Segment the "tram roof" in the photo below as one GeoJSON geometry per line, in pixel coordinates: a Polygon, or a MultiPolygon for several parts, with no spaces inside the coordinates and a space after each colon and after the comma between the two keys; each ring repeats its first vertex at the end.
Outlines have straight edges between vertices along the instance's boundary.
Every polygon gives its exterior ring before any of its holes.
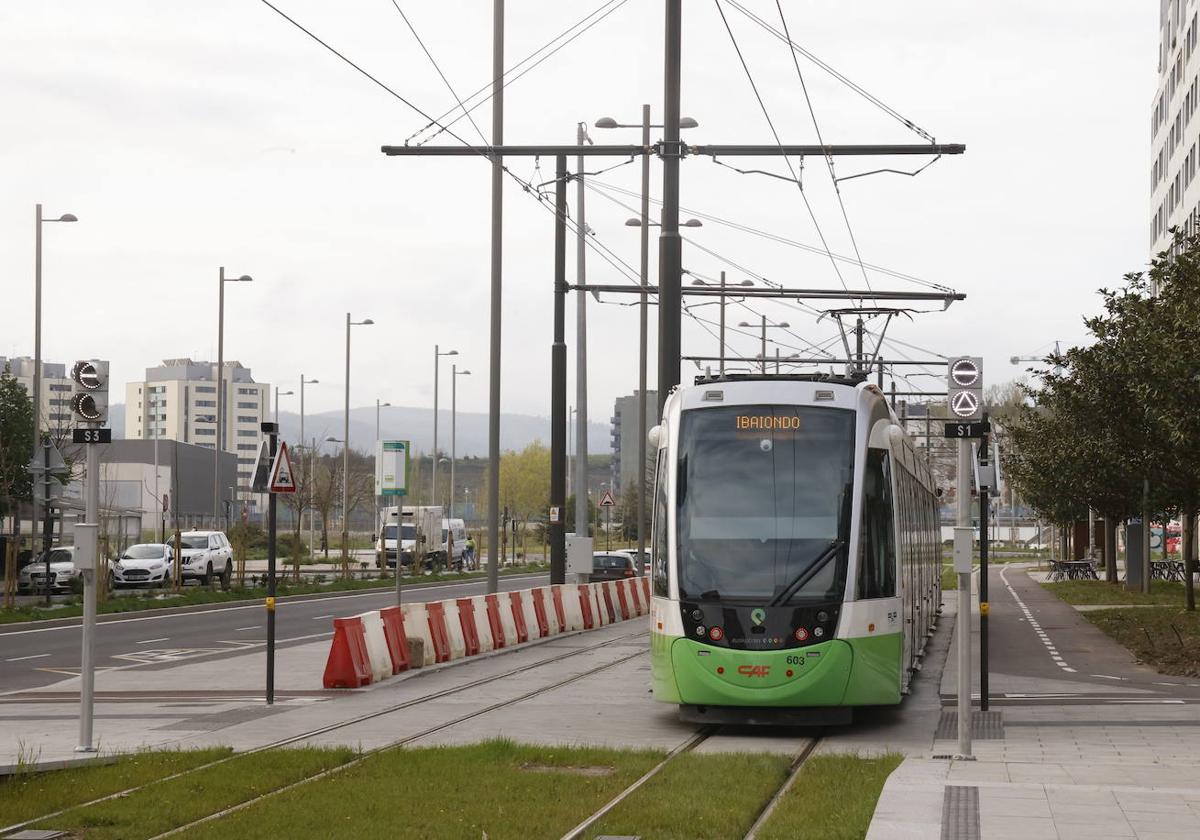
{"type": "Polygon", "coordinates": [[[816,382],[855,387],[867,380],[865,373],[848,376],[822,373],[765,374],[743,373],[727,373],[723,375],[697,375],[694,380],[695,385],[705,385],[723,382],[816,382]]]}

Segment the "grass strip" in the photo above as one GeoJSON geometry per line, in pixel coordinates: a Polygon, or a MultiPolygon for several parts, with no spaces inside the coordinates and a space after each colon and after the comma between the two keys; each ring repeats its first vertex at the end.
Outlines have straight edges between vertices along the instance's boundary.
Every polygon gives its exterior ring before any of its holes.
{"type": "Polygon", "coordinates": [[[1082,614],[1107,635],[1131,652],[1139,661],[1152,667],[1159,673],[1193,678],[1200,677],[1200,612],[1188,612],[1177,607],[1154,607],[1133,609],[1114,609],[1090,611],[1082,614]]]}
{"type": "MultiPolygon", "coordinates": [[[[73,836],[81,836],[91,840],[138,840],[155,836],[170,829],[247,800],[267,791],[299,780],[351,760],[356,754],[348,748],[326,749],[304,748],[268,751],[239,757],[223,764],[149,787],[132,795],[69,811],[33,828],[67,830],[73,836]]],[[[320,821],[320,814],[313,814],[314,821],[320,821]]]]}
{"type": "Polygon", "coordinates": [[[1147,595],[1139,591],[1132,591],[1126,588],[1124,583],[1111,584],[1104,581],[1079,580],[1075,581],[1045,582],[1042,586],[1069,604],[1086,605],[1155,605],[1180,606],[1184,603],[1184,587],[1182,583],[1155,580],[1151,581],[1151,592],[1147,595]]]}
{"type": "MultiPolygon", "coordinates": [[[[265,597],[266,587],[233,587],[227,590],[198,587],[184,587],[180,594],[155,590],[139,591],[135,593],[112,595],[96,607],[99,614],[116,614],[205,604],[254,601],[265,597]]],[[[277,596],[319,594],[394,587],[394,577],[384,580],[336,580],[325,583],[304,583],[295,585],[284,579],[279,582],[277,596]]],[[[0,624],[78,617],[82,615],[82,603],[78,597],[74,597],[52,608],[32,605],[0,610],[0,624]]],[[[401,583],[406,591],[431,584],[477,580],[486,578],[486,572],[448,573],[403,578],[401,583]]],[[[536,573],[549,568],[539,565],[501,569],[501,576],[536,573]]]]}
{"type": "Polygon", "coordinates": [[[866,834],[882,789],[887,778],[904,758],[896,753],[874,758],[865,758],[849,755],[817,755],[806,762],[799,775],[758,834],[760,840],[861,840],[866,834]]]}
{"type": "Polygon", "coordinates": [[[143,752],[126,755],[111,764],[101,764],[44,772],[24,771],[0,778],[0,826],[12,825],[49,813],[77,805],[220,759],[230,754],[231,749],[220,747],[194,750],[143,752]]]}
{"type": "Polygon", "coordinates": [[[588,831],[587,836],[614,835],[640,836],[657,840],[714,840],[743,837],[767,802],[787,777],[791,758],[785,755],[735,753],[725,754],[698,754],[693,752],[680,755],[588,831]]]}
{"type": "Polygon", "coordinates": [[[312,784],[289,791],[184,833],[182,837],[255,839],[353,837],[486,838],[493,840],[555,839],[604,804],[661,759],[662,753],[588,748],[519,746],[503,740],[468,746],[398,749],[372,755],[359,765],[312,784]]]}

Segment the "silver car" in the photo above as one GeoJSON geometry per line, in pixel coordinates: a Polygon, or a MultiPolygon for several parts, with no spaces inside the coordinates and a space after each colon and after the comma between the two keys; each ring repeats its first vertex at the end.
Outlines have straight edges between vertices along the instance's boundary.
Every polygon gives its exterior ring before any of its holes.
{"type": "Polygon", "coordinates": [[[169,586],[172,581],[173,552],[170,546],[160,543],[131,545],[110,565],[111,580],[114,586],[169,586]]]}
{"type": "MultiPolygon", "coordinates": [[[[80,576],[80,572],[75,566],[73,559],[74,546],[52,548],[50,552],[49,587],[52,591],[61,592],[70,590],[72,580],[80,576]]],[[[46,591],[46,554],[43,552],[32,562],[21,568],[18,577],[18,592],[34,594],[46,591]]]]}

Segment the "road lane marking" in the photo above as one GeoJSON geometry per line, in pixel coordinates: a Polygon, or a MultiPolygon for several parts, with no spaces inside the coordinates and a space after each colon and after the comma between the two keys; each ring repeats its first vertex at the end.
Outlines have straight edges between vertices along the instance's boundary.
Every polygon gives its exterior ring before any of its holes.
{"type": "Polygon", "coordinates": [[[52,655],[48,653],[46,654],[41,654],[18,657],[6,659],[6,662],[16,662],[49,657],[52,655]]]}
{"type": "Polygon", "coordinates": [[[334,616],[332,614],[323,615],[314,617],[313,616],[312,620],[319,620],[331,618],[334,616]]]}
{"type": "Polygon", "coordinates": [[[255,625],[251,626],[237,628],[235,630],[235,632],[240,632],[259,629],[262,625],[255,625]]]}
{"type": "MultiPolygon", "coordinates": [[[[262,606],[261,602],[206,610],[191,610],[184,612],[175,612],[98,622],[102,625],[118,624],[214,614],[233,611],[252,609],[261,610],[262,606]]],[[[279,610],[295,604],[319,603],[325,601],[356,598],[385,596],[393,594],[392,590],[378,590],[348,594],[344,592],[317,598],[308,598],[303,601],[279,601],[279,610]]],[[[444,583],[425,586],[414,586],[407,591],[411,593],[418,593],[456,587],[467,587],[475,585],[486,586],[486,578],[444,583]]],[[[10,636],[66,630],[80,630],[82,623],[48,627],[42,627],[4,632],[0,632],[0,638],[10,636]]],[[[502,576],[499,581],[518,582],[546,578],[549,574],[530,574],[526,575],[502,576]]],[[[506,592],[515,590],[501,590],[506,592]]]]}
{"type": "Polygon", "coordinates": [[[1064,671],[1068,673],[1077,673],[1076,669],[1070,667],[1061,655],[1054,644],[1040,626],[1040,624],[1008,581],[1006,575],[1008,570],[1007,566],[1000,571],[1001,580],[1025,617],[1047,650],[1053,662],[1064,671]]]}
{"type": "Polygon", "coordinates": [[[146,644],[165,641],[169,640],[169,637],[163,637],[159,638],[138,641],[137,644],[146,644]]]}
{"type": "Polygon", "coordinates": [[[1102,678],[1104,679],[1122,681],[1128,679],[1126,678],[1117,676],[1094,674],[1089,675],[1095,678],[1102,678]]]}

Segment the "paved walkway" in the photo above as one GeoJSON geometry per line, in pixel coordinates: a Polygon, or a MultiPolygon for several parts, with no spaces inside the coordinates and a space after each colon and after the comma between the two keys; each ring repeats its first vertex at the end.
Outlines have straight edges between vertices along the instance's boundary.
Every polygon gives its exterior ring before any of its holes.
{"type": "MultiPolygon", "coordinates": [[[[988,840],[1135,838],[1158,840],[1200,837],[1200,681],[1163,676],[1139,664],[1075,610],[1041,588],[1021,569],[1003,565],[990,569],[990,711],[976,714],[972,761],[950,758],[958,748],[954,716],[957,675],[951,655],[940,684],[945,707],[930,753],[906,759],[885,785],[868,838],[982,838],[988,840]]],[[[971,621],[975,655],[978,650],[978,614],[971,621]]],[[[978,698],[977,674],[972,689],[978,698]]]]}

